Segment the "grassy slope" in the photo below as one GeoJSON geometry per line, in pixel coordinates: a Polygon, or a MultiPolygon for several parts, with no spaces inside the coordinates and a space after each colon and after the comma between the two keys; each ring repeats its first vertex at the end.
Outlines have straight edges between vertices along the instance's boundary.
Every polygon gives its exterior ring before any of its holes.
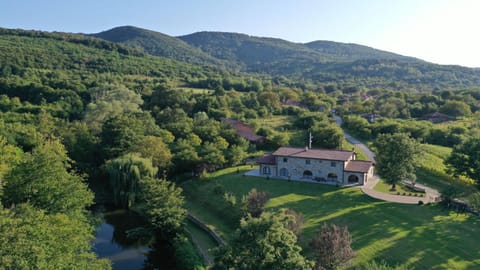
{"type": "Polygon", "coordinates": [[[236,223],[228,218],[222,210],[225,204],[219,195],[213,195],[212,190],[215,186],[221,186],[225,191],[233,193],[239,198],[253,188],[270,192],[271,199],[266,208],[273,209],[286,207],[302,213],[306,221],[303,238],[301,245],[308,249],[308,241],[323,222],[333,223],[348,226],[353,238],[353,248],[359,253],[353,264],[357,265],[375,259],[384,259],[393,264],[398,263],[411,265],[417,269],[478,269],[480,265],[480,253],[477,242],[480,235],[479,220],[471,216],[455,214],[444,210],[439,206],[427,206],[403,205],[378,201],[365,196],[358,188],[349,188],[341,189],[325,185],[264,179],[252,177],[242,177],[242,173],[251,167],[241,167],[241,173],[236,174],[234,168],[218,172],[205,179],[186,183],[184,187],[187,198],[189,210],[227,236],[233,232],[236,223]]]}
{"type": "Polygon", "coordinates": [[[457,179],[455,179],[446,173],[446,167],[443,161],[451,154],[451,148],[434,145],[422,144],[422,149],[419,160],[417,171],[417,181],[431,186],[441,191],[446,189],[451,188],[452,184],[462,192],[465,197],[476,190],[471,180],[464,177],[457,179]]]}

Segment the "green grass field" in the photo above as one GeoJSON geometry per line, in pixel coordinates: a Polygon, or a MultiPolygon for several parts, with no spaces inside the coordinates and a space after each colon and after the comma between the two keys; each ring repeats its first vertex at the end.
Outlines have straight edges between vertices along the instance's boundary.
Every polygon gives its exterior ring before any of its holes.
{"type": "Polygon", "coordinates": [[[213,258],[213,248],[217,247],[217,244],[215,240],[206,232],[191,221],[187,219],[186,228],[191,235],[191,237],[195,239],[196,242],[200,247],[203,250],[211,257],[209,258],[213,258]]]}
{"type": "Polygon", "coordinates": [[[446,173],[446,166],[443,161],[451,154],[451,148],[435,145],[421,144],[421,153],[418,159],[418,164],[416,173],[417,177],[417,182],[426,184],[441,191],[452,188],[452,185],[460,191],[461,191],[463,197],[466,197],[476,191],[476,189],[473,185],[473,180],[463,177],[457,179],[446,173]]]}
{"type": "Polygon", "coordinates": [[[217,172],[204,179],[193,180],[183,185],[187,200],[187,207],[191,212],[216,229],[227,239],[235,229],[238,221],[232,220],[234,209],[226,204],[220,192],[230,192],[237,197],[237,201],[253,188],[270,193],[270,200],[267,205],[267,210],[282,208],[290,208],[303,214],[306,222],[301,244],[309,255],[308,242],[316,230],[325,222],[348,226],[353,238],[353,247],[358,256],[354,261],[354,266],[373,260],[384,259],[390,264],[408,265],[416,269],[480,269],[480,245],[477,241],[480,237],[479,219],[470,215],[458,214],[447,211],[436,205],[404,205],[384,202],[372,199],[363,194],[359,188],[338,188],[326,185],[278,180],[269,180],[253,177],[243,177],[242,173],[252,168],[243,165],[238,175],[236,167],[217,172]]]}
{"type": "Polygon", "coordinates": [[[391,191],[391,185],[386,183],[382,180],[380,180],[376,186],[375,185],[374,190],[389,194],[398,195],[409,194],[417,196],[422,196],[425,194],[422,192],[414,191],[410,189],[402,184],[401,183],[396,185],[396,187],[395,191],[391,191]]]}

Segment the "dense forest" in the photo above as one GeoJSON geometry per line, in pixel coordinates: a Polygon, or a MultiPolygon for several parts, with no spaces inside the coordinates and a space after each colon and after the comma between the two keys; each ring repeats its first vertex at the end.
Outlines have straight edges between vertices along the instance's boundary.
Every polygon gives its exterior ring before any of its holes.
{"type": "Polygon", "coordinates": [[[321,83],[325,83],[345,85],[351,84],[361,87],[378,87],[403,90],[407,89],[417,91],[432,90],[445,88],[474,86],[480,84],[480,70],[456,66],[445,66],[429,63],[415,58],[403,56],[355,44],[349,44],[327,41],[315,41],[305,44],[295,43],[280,39],[255,37],[242,34],[218,32],[201,32],[178,37],[170,37],[160,33],[133,27],[126,26],[116,28],[96,34],[95,36],[115,42],[132,45],[143,50],[149,54],[162,56],[197,64],[214,64],[211,59],[217,59],[217,63],[222,62],[225,67],[230,69],[268,74],[272,76],[284,76],[304,85],[315,85],[321,83]],[[181,44],[179,51],[173,48],[172,44],[181,44]]]}
{"type": "MultiPolygon", "coordinates": [[[[185,202],[180,185],[184,180],[202,176],[217,169],[239,165],[281,145],[304,145],[308,133],[314,133],[314,147],[340,148],[344,140],[342,131],[331,117],[332,109],[344,117],[344,127],[360,138],[369,141],[382,134],[403,132],[422,142],[453,147],[480,135],[480,124],[476,119],[456,127],[435,125],[425,120],[431,113],[440,112],[453,119],[477,118],[480,105],[480,74],[478,70],[454,66],[441,66],[353,44],[341,44],[323,41],[301,44],[237,34],[203,32],[177,38],[136,28],[122,27],[91,36],[63,33],[0,29],[0,239],[6,239],[0,249],[0,269],[107,269],[111,266],[107,260],[97,258],[91,249],[95,220],[90,210],[94,204],[110,204],[120,208],[132,209],[148,219],[150,225],[140,232],[169,242],[173,247],[179,269],[192,269],[203,264],[185,235],[184,226],[186,218],[185,202]],[[233,118],[249,123],[257,133],[267,138],[267,144],[255,145],[240,137],[223,118],[233,118]],[[295,121],[278,130],[265,126],[260,120],[274,115],[294,117],[295,121]],[[362,114],[379,115],[376,121],[368,122],[362,114]]],[[[276,225],[285,223],[288,217],[263,216],[264,221],[276,225]]],[[[296,252],[297,261],[287,263],[308,268],[313,264],[296,252]]],[[[228,264],[231,258],[221,258],[219,265],[228,264]]],[[[241,228],[247,232],[252,224],[242,223],[241,228]]],[[[293,242],[292,233],[281,231],[293,242]]]]}

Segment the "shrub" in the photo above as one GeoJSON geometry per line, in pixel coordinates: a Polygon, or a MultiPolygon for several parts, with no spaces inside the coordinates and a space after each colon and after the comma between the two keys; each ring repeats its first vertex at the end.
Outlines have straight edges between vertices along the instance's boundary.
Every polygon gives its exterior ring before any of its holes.
{"type": "Polygon", "coordinates": [[[418,203],[418,205],[423,205],[424,204],[423,201],[419,200],[418,203]]]}
{"type": "Polygon", "coordinates": [[[203,264],[203,260],[198,254],[195,248],[192,243],[187,237],[180,235],[175,238],[173,244],[175,255],[176,261],[176,265],[177,269],[204,269],[203,264]]]}
{"type": "Polygon", "coordinates": [[[225,193],[225,191],[223,187],[224,186],[222,186],[218,184],[217,183],[213,189],[213,193],[217,195],[221,195],[225,193]]]}
{"type": "Polygon", "coordinates": [[[269,199],[269,196],[267,192],[257,191],[256,189],[252,189],[248,194],[245,199],[245,204],[244,206],[246,213],[250,213],[253,217],[259,217],[262,213],[265,205],[269,199]]]}

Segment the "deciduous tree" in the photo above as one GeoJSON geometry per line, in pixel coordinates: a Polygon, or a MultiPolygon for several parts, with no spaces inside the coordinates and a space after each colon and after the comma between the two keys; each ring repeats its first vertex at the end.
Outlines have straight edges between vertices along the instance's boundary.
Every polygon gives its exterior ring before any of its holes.
{"type": "Polygon", "coordinates": [[[106,169],[108,173],[114,199],[114,203],[118,206],[128,208],[132,206],[137,199],[139,193],[141,180],[150,177],[154,177],[156,174],[158,169],[152,165],[151,159],[142,158],[138,154],[134,153],[135,154],[127,154],[118,158],[111,160],[106,163],[106,169]]]}
{"type": "Polygon", "coordinates": [[[71,165],[64,148],[60,142],[56,141],[48,141],[45,143],[35,148],[31,154],[26,154],[20,163],[11,170],[5,178],[4,198],[3,199],[6,206],[28,202],[35,207],[44,210],[48,213],[63,213],[71,215],[83,214],[85,208],[93,203],[93,195],[84,182],[82,177],[71,170],[71,165]]]}
{"type": "Polygon", "coordinates": [[[392,185],[392,190],[395,190],[395,185],[406,178],[415,179],[415,161],[419,151],[419,143],[415,140],[405,133],[397,133],[393,134],[380,134],[374,144],[376,150],[376,171],[384,178],[386,182],[392,185]]]}
{"type": "Polygon", "coordinates": [[[457,176],[462,175],[470,178],[475,180],[480,185],[480,138],[472,138],[468,140],[454,147],[454,148],[450,155],[445,162],[447,164],[449,172],[457,176]]]}
{"type": "Polygon", "coordinates": [[[252,216],[254,217],[258,217],[262,214],[264,206],[268,201],[269,197],[267,192],[259,191],[255,190],[257,189],[253,189],[247,194],[246,198],[245,203],[246,212],[252,216]]]}
{"type": "Polygon", "coordinates": [[[356,256],[355,252],[352,250],[351,245],[352,240],[347,227],[339,227],[334,224],[331,226],[324,224],[311,241],[310,245],[314,252],[315,260],[316,262],[315,269],[333,270],[338,268],[338,267],[347,265],[348,261],[356,256]]]}
{"type": "Polygon", "coordinates": [[[150,177],[146,177],[141,180],[142,200],[145,204],[143,208],[154,228],[164,236],[169,237],[174,236],[184,224],[186,216],[186,211],[184,207],[184,198],[182,194],[182,189],[178,187],[172,182],[162,179],[158,179],[150,177]]]}
{"type": "Polygon", "coordinates": [[[27,204],[21,204],[6,210],[0,209],[0,269],[7,269],[110,269],[110,264],[108,260],[104,259],[98,259],[95,254],[91,251],[91,243],[93,239],[93,228],[88,224],[78,219],[72,218],[65,214],[60,213],[52,214],[47,214],[42,210],[38,210],[27,204]]]}
{"type": "Polygon", "coordinates": [[[232,239],[231,244],[217,250],[213,269],[257,269],[261,270],[300,269],[312,269],[313,263],[301,256],[301,249],[297,244],[297,239],[294,233],[286,228],[286,224],[294,217],[280,213],[264,213],[259,218],[249,217],[241,220],[240,228],[236,232],[232,239]]]}

